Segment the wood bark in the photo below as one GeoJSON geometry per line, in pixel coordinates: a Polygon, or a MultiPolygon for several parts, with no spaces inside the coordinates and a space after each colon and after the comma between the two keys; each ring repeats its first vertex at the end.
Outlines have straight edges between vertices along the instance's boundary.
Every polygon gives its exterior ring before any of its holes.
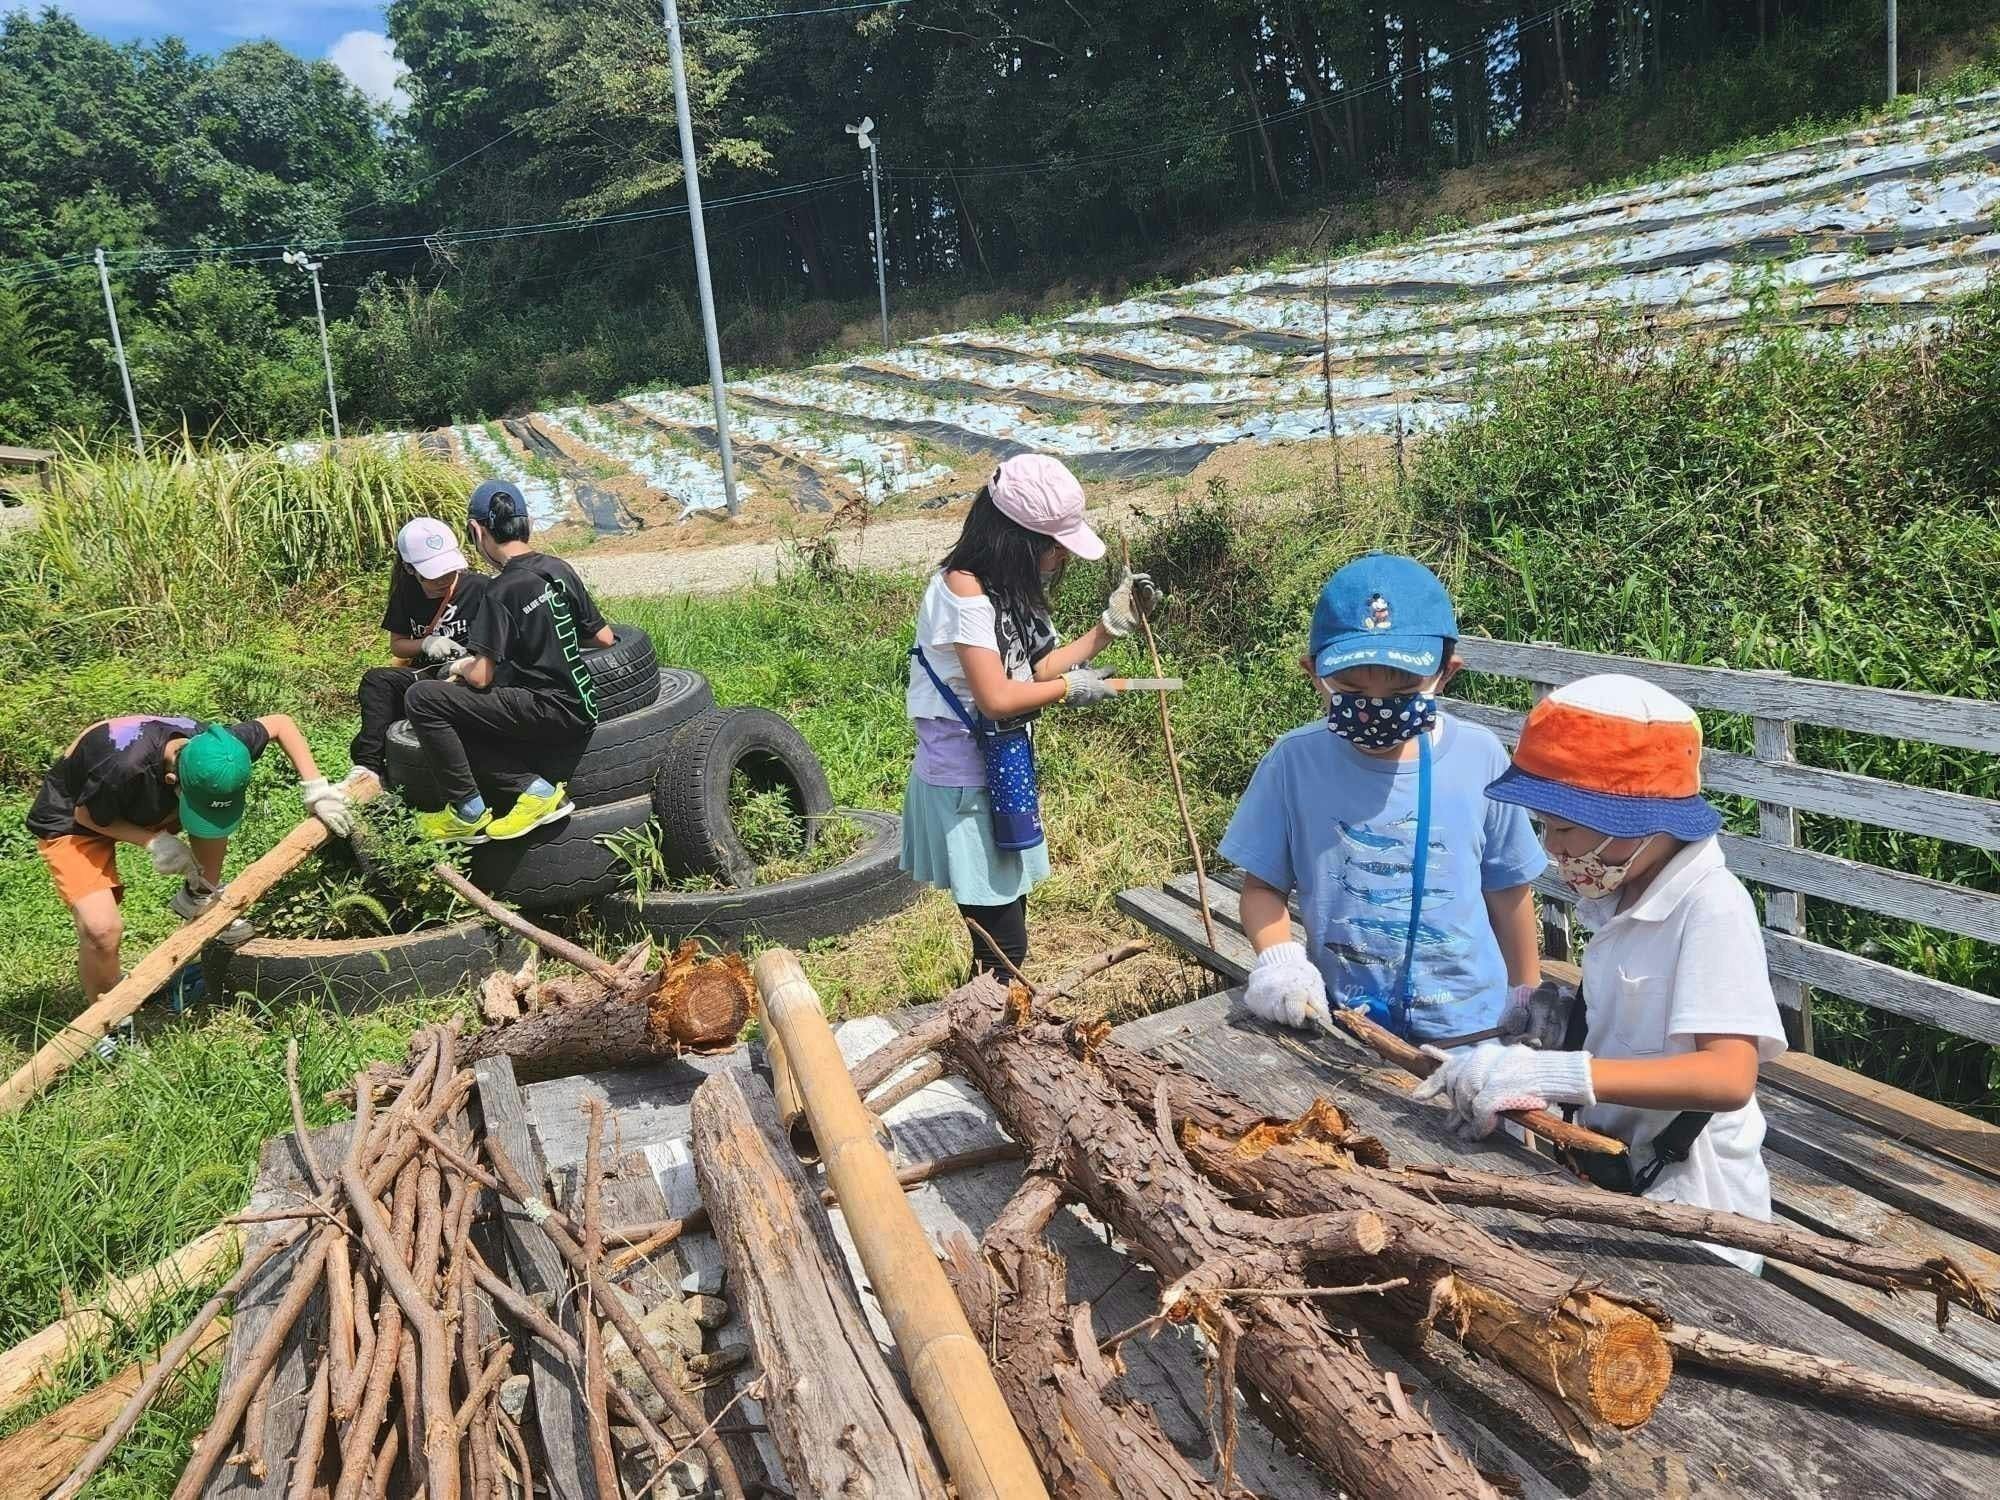
{"type": "MultiPolygon", "coordinates": [[[[0,1086],[0,1114],[13,1113],[56,1080],[114,1026],[130,1016],[210,942],[276,884],[325,843],[329,832],[317,818],[307,817],[270,850],[235,876],[208,910],[175,930],[83,1013],[71,1020],[0,1086]]],[[[366,802],[381,790],[375,778],[367,775],[348,787],[354,802],[366,802]]]]}
{"type": "Polygon", "coordinates": [[[1437,1325],[1591,1419],[1629,1428],[1649,1416],[1667,1387],[1672,1362],[1659,1332],[1660,1313],[1646,1304],[1613,1296],[1492,1236],[1477,1225],[1357,1168],[1357,1158],[1379,1160],[1379,1144],[1350,1132],[1336,1109],[1322,1102],[1296,1122],[1278,1122],[1231,1094],[1185,1071],[1073,1027],[1071,1037],[1129,1105],[1148,1110],[1164,1096],[1190,1162],[1238,1203],[1282,1215],[1374,1210],[1389,1222],[1394,1238],[1382,1261],[1411,1278],[1411,1286],[1385,1299],[1399,1320],[1420,1337],[1437,1325]]]}
{"type": "MultiPolygon", "coordinates": [[[[1029,1155],[1135,1246],[1165,1281],[1258,1250],[1277,1226],[1231,1208],[1167,1141],[1140,1122],[1106,1080],[1069,1053],[1060,1027],[1004,1023],[1006,992],[984,976],[949,996],[954,1026],[946,1049],[953,1063],[980,1088],[1029,1155]]],[[[1411,1406],[1395,1378],[1376,1369],[1361,1351],[1336,1338],[1311,1309],[1275,1296],[1240,1303],[1236,1373],[1263,1397],[1273,1418],[1327,1473],[1356,1494],[1408,1497],[1495,1496],[1492,1486],[1411,1406]]]]}
{"type": "Polygon", "coordinates": [[[972,1326],[990,1338],[996,1377],[1055,1500],[1222,1500],[1222,1492],[1205,1480],[1172,1444],[1147,1406],[1118,1395],[1114,1365],[1099,1353],[1089,1308],[1067,1304],[1065,1260],[1042,1241],[1041,1230],[1063,1196],[1058,1186],[1031,1176],[976,1249],[962,1234],[948,1242],[944,1258],[947,1274],[972,1326]]]}
{"type": "Polygon", "coordinates": [[[704,1204],[728,1268],[733,1299],[748,1325],[763,1377],[766,1419],[793,1488],[806,1495],[872,1495],[879,1500],[942,1500],[948,1491],[927,1447],[925,1434],[875,1343],[824,1206],[790,1150],[778,1147],[785,1137],[770,1090],[753,1076],[724,1071],[700,1085],[691,1105],[693,1155],[704,1204]]]}

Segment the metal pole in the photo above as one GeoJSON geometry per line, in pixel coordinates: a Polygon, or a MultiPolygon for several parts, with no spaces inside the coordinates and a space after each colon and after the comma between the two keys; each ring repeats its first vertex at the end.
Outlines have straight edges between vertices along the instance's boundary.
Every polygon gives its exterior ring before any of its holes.
{"type": "Polygon", "coordinates": [[[1898,96],[1898,31],[1897,0],[1886,0],[1886,95],[1892,101],[1898,96]]]}
{"type": "Polygon", "coordinates": [[[334,378],[319,276],[320,263],[313,263],[309,267],[313,285],[316,312],[322,349],[333,435],[336,441],[340,440],[341,432],[334,378]]]}
{"type": "Polygon", "coordinates": [[[712,294],[690,113],[685,80],[681,33],[676,0],[662,0],[676,103],[677,121],[708,364],[728,515],[737,515],[739,507],[725,399],[723,371],[712,294]]]}
{"type": "Polygon", "coordinates": [[[99,276],[136,450],[141,459],[145,456],[145,446],[117,316],[102,246],[96,248],[94,257],[99,276]]]}
{"type": "Polygon", "coordinates": [[[879,167],[876,147],[871,136],[869,147],[871,191],[873,201],[875,232],[875,256],[877,264],[882,340],[885,350],[890,346],[889,321],[886,298],[885,249],[879,193],[879,167]]]}

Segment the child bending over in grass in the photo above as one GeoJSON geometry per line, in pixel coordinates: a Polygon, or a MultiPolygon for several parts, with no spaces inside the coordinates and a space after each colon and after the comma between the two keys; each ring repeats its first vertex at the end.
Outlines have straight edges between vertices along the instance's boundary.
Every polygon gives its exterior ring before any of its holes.
{"type": "MultiPolygon", "coordinates": [[[[1448,1101],[1455,1122],[1475,1137],[1490,1132],[1502,1110],[1575,1106],[1582,1124],[1628,1143],[1630,1157],[1578,1159],[1574,1164],[1605,1186],[1669,1201],[1770,1218],[1770,1189],[1761,1151],[1766,1126],[1754,1093],[1760,1065],[1786,1050],[1756,912],[1743,884],[1727,870],[1716,836],[1721,816],[1700,794],[1701,728],[1695,713],[1671,694],[1637,678],[1616,674],[1588,677],[1552,692],[1530,712],[1512,765],[1486,792],[1495,804],[1528,809],[1540,819],[1543,844],[1579,900],[1576,914],[1592,934],[1583,956],[1583,986],[1564,1051],[1492,1042],[1446,1060],[1416,1094],[1448,1101]]],[[[1716,1253],[1756,1272],[1760,1257],[1712,1246],[1716,1253]]]]}
{"type": "Polygon", "coordinates": [[[1406,1038],[1447,1049],[1497,1025],[1511,998],[1524,998],[1538,977],[1538,946],[1530,884],[1547,863],[1523,811],[1486,801],[1485,788],[1508,765],[1505,750],[1489,731],[1444,714],[1438,696],[1463,665],[1452,654],[1458,631],[1451,599],[1431,571],[1409,557],[1369,554],[1341,568],[1326,582],[1314,612],[1304,670],[1326,703],[1326,718],[1283,735],[1260,762],[1219,849],[1244,872],[1242,923],[1257,953],[1244,999],[1256,1014],[1291,1025],[1328,1024],[1330,1004],[1365,1008],[1374,1020],[1406,1038]],[[1306,942],[1293,941],[1287,900],[1297,890],[1306,942]]]}

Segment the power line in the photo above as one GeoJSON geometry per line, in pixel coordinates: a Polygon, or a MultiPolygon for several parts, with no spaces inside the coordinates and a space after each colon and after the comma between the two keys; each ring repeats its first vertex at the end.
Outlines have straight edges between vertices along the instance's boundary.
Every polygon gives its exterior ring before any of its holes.
{"type": "Polygon", "coordinates": [[[915,0],[854,0],[856,2],[801,9],[732,15],[703,16],[683,23],[687,28],[712,27],[778,19],[805,18],[887,8],[913,3],[915,0]]]}

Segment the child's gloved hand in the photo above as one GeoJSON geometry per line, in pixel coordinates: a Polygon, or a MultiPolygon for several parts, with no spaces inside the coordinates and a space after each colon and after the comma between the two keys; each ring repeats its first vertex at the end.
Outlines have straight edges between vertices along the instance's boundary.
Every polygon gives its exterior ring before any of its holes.
{"type": "Polygon", "coordinates": [[[1534,986],[1522,985],[1512,987],[1497,1026],[1499,1039],[1504,1042],[1524,1044],[1545,1051],[1559,1050],[1565,1041],[1575,998],[1574,989],[1552,980],[1534,986]]]}
{"type": "Polygon", "coordinates": [[[350,798],[344,789],[333,785],[323,777],[304,782],[301,789],[303,801],[308,812],[319,820],[334,837],[345,838],[352,834],[354,827],[354,815],[350,798]]]}
{"type": "Polygon", "coordinates": [[[1078,666],[1063,674],[1067,689],[1063,702],[1072,705],[1087,705],[1100,702],[1114,696],[1114,691],[1104,673],[1092,668],[1078,666]]]}
{"type": "Polygon", "coordinates": [[[1119,638],[1126,636],[1135,628],[1141,613],[1150,616],[1159,598],[1159,592],[1148,574],[1131,572],[1128,567],[1123,573],[1101,617],[1101,622],[1108,633],[1119,638]]]}
{"type": "Polygon", "coordinates": [[[1259,954],[1250,973],[1244,995],[1246,1006],[1256,1015],[1294,1028],[1331,1027],[1330,1010],[1324,979],[1300,943],[1290,942],[1275,945],[1259,954]]]}
{"type": "Polygon", "coordinates": [[[202,878],[202,869],[190,845],[182,838],[170,832],[157,833],[147,844],[146,848],[156,871],[164,875],[178,875],[202,878]]]}
{"type": "Polygon", "coordinates": [[[420,644],[423,656],[432,662],[441,662],[465,654],[466,648],[461,642],[452,636],[441,634],[433,634],[423,638],[420,644]]]}
{"type": "Polygon", "coordinates": [[[1440,1061],[1440,1067],[1419,1084],[1412,1097],[1422,1101],[1441,1099],[1447,1104],[1452,1125],[1470,1140],[1492,1133],[1502,1112],[1545,1109],[1554,1104],[1590,1105],[1596,1102],[1590,1071],[1591,1055],[1585,1052],[1541,1051],[1522,1045],[1506,1045],[1490,1041],[1454,1055],[1429,1046],[1421,1050],[1440,1061]]]}

